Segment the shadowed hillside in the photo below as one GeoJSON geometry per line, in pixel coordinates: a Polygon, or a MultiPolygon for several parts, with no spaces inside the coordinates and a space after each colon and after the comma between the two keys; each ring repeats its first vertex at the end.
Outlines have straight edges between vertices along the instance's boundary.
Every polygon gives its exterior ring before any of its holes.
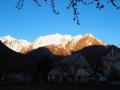
{"type": "MultiPolygon", "coordinates": [[[[77,51],[71,52],[71,54],[69,55],[62,54],[56,55],[58,54],[53,53],[54,49],[54,47],[52,47],[52,52],[49,48],[44,47],[40,47],[36,49],[34,49],[30,51],[25,54],[22,54],[14,51],[10,49],[1,42],[0,43],[0,59],[1,57],[0,63],[0,67],[1,79],[5,80],[3,79],[9,80],[9,78],[17,77],[17,74],[22,74],[23,79],[28,79],[29,82],[33,81],[35,82],[33,83],[42,82],[63,82],[61,83],[68,82],[76,83],[81,82],[87,82],[91,81],[98,82],[103,80],[104,81],[112,80],[113,77],[116,77],[111,74],[114,71],[120,71],[119,63],[116,63],[115,61],[119,62],[119,48],[115,47],[115,46],[95,45],[91,45],[83,48],[77,51]],[[14,74],[14,76],[10,76],[13,74],[14,74]],[[100,79],[103,78],[105,79],[100,79]]],[[[60,51],[65,49],[62,49],[58,52],[61,53],[65,51],[60,51]]],[[[117,75],[117,78],[120,77],[120,76],[119,72],[117,75]]],[[[18,77],[18,81],[20,77],[18,75],[18,77]]],[[[51,49],[51,46],[49,46],[50,47],[51,49]]],[[[17,78],[13,78],[16,79],[17,79],[17,78]]]]}
{"type": "Polygon", "coordinates": [[[42,49],[42,47],[36,50],[30,51],[30,52],[26,54],[22,54],[14,51],[10,49],[6,46],[0,41],[0,72],[1,78],[7,75],[8,74],[24,74],[25,76],[28,75],[32,75],[32,76],[35,80],[36,78],[38,79],[37,75],[42,75],[42,77],[46,77],[46,73],[47,74],[49,70],[51,65],[51,61],[50,56],[51,55],[50,51],[46,48],[43,47],[42,49]]]}
{"type": "Polygon", "coordinates": [[[20,59],[24,59],[22,58],[26,56],[20,53],[18,53],[10,49],[6,46],[0,41],[0,72],[7,72],[11,71],[12,72],[13,71],[12,68],[13,70],[12,66],[15,65],[16,62],[22,60],[20,59]],[[11,68],[11,69],[10,70],[10,68],[11,68]]]}

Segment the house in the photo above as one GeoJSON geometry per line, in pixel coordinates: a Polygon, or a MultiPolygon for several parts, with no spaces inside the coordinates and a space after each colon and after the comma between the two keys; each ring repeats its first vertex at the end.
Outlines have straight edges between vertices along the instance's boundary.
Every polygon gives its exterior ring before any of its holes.
{"type": "Polygon", "coordinates": [[[110,47],[109,45],[109,49],[105,56],[101,57],[102,61],[103,61],[104,73],[108,76],[109,76],[111,72],[116,72],[119,77],[120,77],[120,48],[119,48],[115,46],[111,45],[110,47]]]}
{"type": "Polygon", "coordinates": [[[110,79],[111,77],[116,77],[115,74],[120,77],[120,49],[115,46],[111,46],[113,45],[109,46],[95,46],[89,47],[84,49],[82,53],[80,52],[73,53],[72,55],[68,56],[67,56],[63,59],[52,69],[48,75],[48,79],[49,81],[62,82],[87,82],[91,80],[98,81],[106,81],[110,79]],[[111,73],[112,71],[112,74],[111,73]]]}
{"type": "Polygon", "coordinates": [[[91,75],[93,72],[89,65],[89,64],[86,60],[83,55],[79,53],[75,53],[75,54],[66,57],[62,60],[61,61],[57,66],[52,69],[48,75],[48,81],[51,82],[74,82],[87,81],[90,79],[88,78],[92,76],[91,75]]]}

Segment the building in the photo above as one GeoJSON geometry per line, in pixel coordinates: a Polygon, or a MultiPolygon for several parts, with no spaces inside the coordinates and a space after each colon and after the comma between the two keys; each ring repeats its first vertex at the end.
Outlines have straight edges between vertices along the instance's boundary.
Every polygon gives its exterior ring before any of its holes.
{"type": "Polygon", "coordinates": [[[108,47],[110,48],[109,49],[105,56],[101,57],[101,58],[103,62],[103,68],[105,75],[108,75],[106,76],[113,78],[111,77],[116,77],[114,76],[116,75],[112,76],[109,74],[113,73],[117,75],[117,77],[120,77],[120,49],[117,47],[112,45],[108,47]]]}
{"type": "Polygon", "coordinates": [[[91,78],[91,75],[93,72],[89,64],[82,54],[78,53],[77,53],[75,54],[74,54],[70,56],[65,57],[58,65],[55,65],[57,66],[53,68],[48,75],[48,81],[51,82],[79,82],[84,81],[82,82],[87,81],[91,78]]]}

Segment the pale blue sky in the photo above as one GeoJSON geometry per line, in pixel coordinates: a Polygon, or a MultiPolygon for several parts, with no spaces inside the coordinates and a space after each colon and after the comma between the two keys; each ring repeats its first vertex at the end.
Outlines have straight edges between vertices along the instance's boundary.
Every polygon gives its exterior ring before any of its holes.
{"type": "Polygon", "coordinates": [[[105,42],[111,43],[120,46],[120,39],[119,41],[120,33],[120,10],[116,10],[116,9],[111,7],[111,5],[109,5],[101,11],[95,8],[95,5],[88,6],[86,7],[81,5],[79,9],[80,13],[80,21],[81,25],[79,26],[71,19],[73,18],[71,10],[67,10],[66,7],[67,3],[63,2],[61,2],[61,0],[57,0],[57,10],[59,10],[60,14],[61,15],[56,15],[53,13],[52,12],[50,7],[45,5],[41,6],[43,7],[38,7],[31,1],[33,0],[26,0],[25,4],[23,9],[19,11],[19,10],[15,8],[16,2],[16,0],[1,0],[0,5],[0,36],[11,35],[17,38],[22,38],[31,41],[35,40],[36,38],[42,35],[53,34],[55,33],[66,34],[74,35],[91,33],[97,38],[105,42]]]}

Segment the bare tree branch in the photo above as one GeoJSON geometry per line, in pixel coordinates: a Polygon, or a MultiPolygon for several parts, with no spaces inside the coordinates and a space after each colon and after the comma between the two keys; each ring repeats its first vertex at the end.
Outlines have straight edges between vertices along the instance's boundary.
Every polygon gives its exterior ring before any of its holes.
{"type": "MultiPolygon", "coordinates": [[[[67,9],[72,9],[73,13],[73,20],[79,25],[80,25],[80,21],[79,16],[80,14],[78,10],[79,9],[79,5],[82,4],[86,6],[94,4],[96,4],[96,8],[98,8],[100,10],[104,8],[105,6],[102,2],[102,0],[68,0],[68,4],[67,9]]],[[[37,6],[41,6],[43,4],[39,2],[42,1],[44,1],[46,4],[47,6],[48,2],[49,1],[50,3],[50,7],[51,5],[52,12],[58,15],[59,14],[59,10],[58,12],[56,8],[56,3],[55,2],[56,0],[31,0],[35,3],[36,3],[37,6]]],[[[117,4],[120,4],[120,2],[117,1],[119,0],[105,0],[104,2],[108,4],[111,3],[111,5],[117,9],[120,9],[120,6],[117,4]]],[[[19,10],[23,8],[25,0],[18,0],[17,3],[16,8],[20,9],[19,10]]]]}

